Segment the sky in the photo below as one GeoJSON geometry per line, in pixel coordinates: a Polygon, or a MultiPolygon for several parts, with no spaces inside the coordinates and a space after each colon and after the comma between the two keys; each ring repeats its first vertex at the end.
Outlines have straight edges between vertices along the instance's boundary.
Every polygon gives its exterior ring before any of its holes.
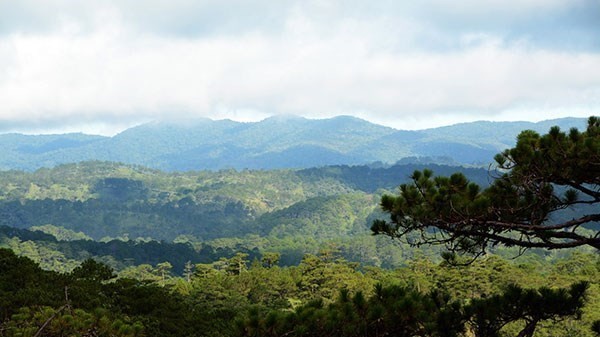
{"type": "Polygon", "coordinates": [[[0,132],[78,132],[112,135],[128,127],[149,121],[201,118],[255,121],[280,114],[319,118],[350,115],[399,129],[418,129],[479,120],[542,120],[569,116],[582,117],[600,114],[600,0],[487,0],[355,1],[219,0],[212,1],[160,0],[0,0],[0,132]]]}

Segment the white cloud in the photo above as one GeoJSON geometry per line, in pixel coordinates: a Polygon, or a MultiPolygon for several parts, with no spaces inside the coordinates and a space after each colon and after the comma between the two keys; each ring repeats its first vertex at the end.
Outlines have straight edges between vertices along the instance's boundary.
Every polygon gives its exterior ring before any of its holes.
{"type": "MultiPolygon", "coordinates": [[[[147,17],[131,20],[127,1],[124,6],[94,7],[93,13],[81,8],[77,10],[88,14],[78,16],[72,13],[60,15],[53,29],[45,31],[13,32],[0,36],[0,121],[14,125],[72,123],[128,124],[151,119],[198,116],[250,120],[277,113],[292,113],[315,117],[349,114],[405,128],[432,126],[441,123],[478,119],[496,119],[514,115],[514,111],[538,111],[545,108],[592,114],[600,107],[600,55],[596,52],[540,48],[526,39],[508,39],[493,32],[474,31],[447,36],[416,17],[379,15],[377,21],[343,9],[337,2],[319,3],[318,15],[314,15],[315,5],[289,4],[277,29],[254,29],[224,34],[159,34],[139,28],[147,17]],[[422,48],[424,38],[437,41],[449,38],[457,41],[457,48],[422,48]]],[[[553,0],[547,11],[566,6],[564,1],[553,0]]],[[[475,2],[470,10],[478,13],[502,6],[478,8],[475,2]]],[[[451,10],[432,0],[438,11],[451,10]]],[[[540,5],[537,0],[529,0],[528,7],[533,8],[540,5]]],[[[181,0],[182,6],[192,6],[191,2],[181,0]]],[[[70,2],[54,0],[63,5],[70,2]]],[[[505,10],[513,13],[515,7],[505,10]]]]}

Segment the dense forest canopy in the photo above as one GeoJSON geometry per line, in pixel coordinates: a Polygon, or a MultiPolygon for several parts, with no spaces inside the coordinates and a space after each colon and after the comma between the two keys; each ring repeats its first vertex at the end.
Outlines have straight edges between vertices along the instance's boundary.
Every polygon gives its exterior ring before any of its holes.
{"type": "Polygon", "coordinates": [[[600,318],[600,261],[597,254],[574,254],[551,263],[542,259],[514,263],[491,255],[468,266],[457,267],[444,262],[437,264],[423,258],[413,260],[409,265],[393,271],[374,267],[361,270],[357,264],[346,261],[334,250],[323,250],[315,255],[307,254],[297,266],[279,267],[276,254],[265,255],[261,261],[250,261],[245,253],[211,263],[188,264],[182,276],[174,276],[169,263],[131,267],[120,272],[118,278],[110,267],[88,258],[70,272],[62,273],[44,270],[28,258],[18,256],[9,250],[0,249],[0,294],[1,336],[226,336],[384,336],[392,334],[402,336],[532,336],[534,327],[537,336],[573,336],[592,337],[600,318]],[[552,287],[547,287],[548,280],[552,280],[552,287]]]}

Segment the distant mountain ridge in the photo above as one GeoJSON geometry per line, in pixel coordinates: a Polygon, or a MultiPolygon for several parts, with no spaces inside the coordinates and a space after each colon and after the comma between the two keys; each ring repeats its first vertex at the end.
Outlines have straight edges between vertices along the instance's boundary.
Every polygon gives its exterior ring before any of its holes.
{"type": "Polygon", "coordinates": [[[130,128],[112,137],[96,136],[82,134],[38,135],[6,134],[0,135],[0,169],[34,170],[43,167],[53,167],[60,164],[92,160],[113,161],[171,171],[235,169],[305,168],[319,166],[346,164],[351,165],[379,162],[391,164],[408,157],[424,157],[450,159],[456,164],[467,165],[484,165],[490,162],[496,153],[513,145],[519,132],[528,129],[543,133],[556,124],[563,129],[574,127],[581,129],[586,126],[586,118],[563,118],[535,123],[527,122],[475,122],[415,131],[398,130],[349,116],[340,116],[328,119],[310,119],[294,116],[275,116],[258,122],[246,123],[224,120],[197,119],[183,123],[153,122],[130,128]]]}

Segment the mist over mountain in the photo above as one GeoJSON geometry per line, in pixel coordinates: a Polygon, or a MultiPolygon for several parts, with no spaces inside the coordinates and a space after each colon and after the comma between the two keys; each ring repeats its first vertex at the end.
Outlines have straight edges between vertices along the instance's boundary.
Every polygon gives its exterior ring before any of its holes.
{"type": "Polygon", "coordinates": [[[572,127],[583,128],[586,121],[582,118],[564,118],[533,123],[527,122],[472,122],[437,128],[414,131],[399,130],[371,123],[354,117],[346,116],[315,120],[294,116],[275,116],[258,122],[246,123],[224,120],[199,119],[185,122],[152,122],[128,129],[112,137],[78,134],[40,135],[0,134],[0,169],[34,170],[43,167],[53,167],[60,164],[92,160],[112,161],[145,166],[170,171],[237,169],[307,168],[318,166],[346,164],[364,164],[376,162],[391,164],[401,161],[418,161],[424,158],[434,162],[462,165],[487,165],[496,153],[513,145],[519,132],[526,129],[545,132],[552,126],[557,125],[565,130],[572,127]]]}

